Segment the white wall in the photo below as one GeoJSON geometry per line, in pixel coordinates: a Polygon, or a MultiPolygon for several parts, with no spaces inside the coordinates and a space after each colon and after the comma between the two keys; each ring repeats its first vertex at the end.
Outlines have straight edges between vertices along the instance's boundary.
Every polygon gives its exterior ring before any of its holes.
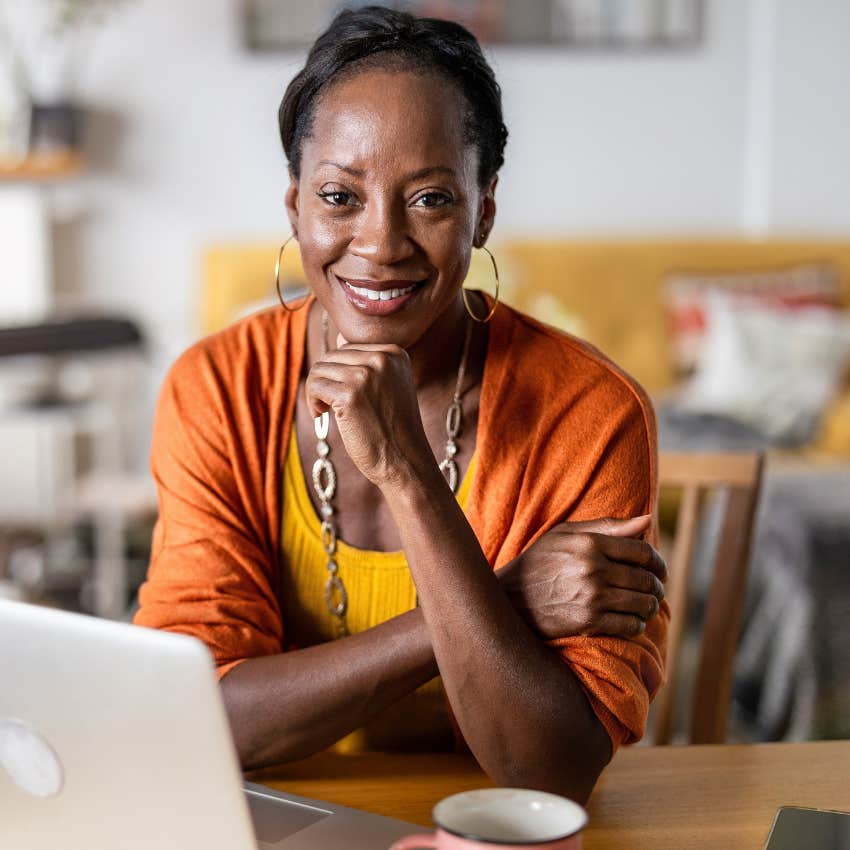
{"type": "MultiPolygon", "coordinates": [[[[618,55],[501,49],[491,55],[503,88],[511,137],[498,194],[497,236],[513,233],[739,233],[751,205],[764,225],[777,231],[850,232],[850,62],[846,59],[850,24],[850,4],[843,0],[708,0],[706,43],[696,52],[618,55]],[[776,25],[767,50],[757,50],[766,14],[776,25]],[[748,120],[763,91],[770,100],[769,107],[748,120]],[[750,178],[759,167],[767,176],[761,183],[750,178]],[[751,79],[759,85],[752,101],[751,79]]],[[[284,87],[303,61],[303,54],[251,55],[240,47],[237,0],[132,0],[101,32],[82,82],[82,100],[94,110],[86,141],[90,163],[86,175],[57,192],[56,272],[59,291],[80,293],[139,315],[155,341],[160,368],[196,335],[200,251],[216,239],[277,239],[288,233],[283,207],[285,167],[277,136],[276,109],[284,87]]]]}
{"type": "Polygon", "coordinates": [[[781,0],[778,18],[775,74],[772,226],[778,231],[849,233],[850,229],[850,3],[845,0],[781,0]]]}
{"type": "Polygon", "coordinates": [[[710,0],[705,45],[697,51],[626,56],[502,50],[493,57],[502,84],[511,139],[500,187],[499,225],[504,231],[530,233],[584,233],[709,232],[736,229],[743,148],[747,43],[746,18],[736,0],[710,0]]]}
{"type": "Polygon", "coordinates": [[[96,110],[87,141],[91,159],[89,171],[73,189],[82,207],[71,238],[80,253],[73,281],[64,281],[68,288],[81,289],[99,301],[119,305],[139,313],[171,351],[182,348],[196,329],[200,250],[213,240],[274,237],[286,229],[282,199],[286,167],[277,137],[275,110],[282,88],[297,69],[297,58],[284,56],[257,59],[245,53],[239,45],[237,3],[226,0],[135,0],[115,19],[99,41],[84,86],[83,100],[96,110]]]}

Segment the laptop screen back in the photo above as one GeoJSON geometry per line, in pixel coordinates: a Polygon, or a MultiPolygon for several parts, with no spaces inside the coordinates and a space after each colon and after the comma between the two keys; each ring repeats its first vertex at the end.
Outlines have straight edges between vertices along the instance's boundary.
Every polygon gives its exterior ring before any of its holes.
{"type": "Polygon", "coordinates": [[[252,850],[256,847],[238,765],[209,653],[200,642],[184,637],[0,599],[0,846],[23,850],[54,850],[58,847],[85,847],[89,850],[132,850],[204,848],[208,850],[252,850]]]}

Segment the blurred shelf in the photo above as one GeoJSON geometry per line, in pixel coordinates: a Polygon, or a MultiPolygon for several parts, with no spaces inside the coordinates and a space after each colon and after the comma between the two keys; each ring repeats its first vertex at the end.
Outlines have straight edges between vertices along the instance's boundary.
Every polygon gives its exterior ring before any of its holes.
{"type": "Polygon", "coordinates": [[[61,151],[32,153],[23,158],[0,157],[0,182],[13,181],[41,181],[58,180],[74,176],[82,169],[82,158],[79,152],[68,150],[61,151]]]}

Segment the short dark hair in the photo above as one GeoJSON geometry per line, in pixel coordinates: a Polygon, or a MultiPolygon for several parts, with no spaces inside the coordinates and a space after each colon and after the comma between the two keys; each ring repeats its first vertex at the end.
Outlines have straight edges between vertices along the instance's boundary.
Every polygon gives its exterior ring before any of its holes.
{"type": "Polygon", "coordinates": [[[280,105],[278,115],[281,140],[293,174],[299,178],[303,140],[310,134],[315,107],[322,90],[332,81],[369,67],[377,67],[439,73],[456,85],[466,104],[464,140],[475,147],[479,153],[478,174],[479,185],[483,187],[496,175],[504,161],[503,154],[508,132],[503,120],[501,90],[476,38],[459,23],[431,18],[418,18],[410,14],[379,6],[369,6],[340,12],[313,44],[304,67],[289,84],[280,105]]]}

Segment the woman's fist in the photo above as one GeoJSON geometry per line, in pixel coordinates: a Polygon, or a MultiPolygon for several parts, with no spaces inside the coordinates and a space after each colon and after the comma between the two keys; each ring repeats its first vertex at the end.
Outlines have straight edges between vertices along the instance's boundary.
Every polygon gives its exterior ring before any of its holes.
{"type": "Polygon", "coordinates": [[[339,335],[337,349],[329,351],[312,366],[306,381],[307,404],[314,417],[328,410],[333,413],[347,453],[364,476],[379,488],[393,482],[428,463],[437,466],[423,427],[408,354],[398,345],[348,343],[339,335]]]}

